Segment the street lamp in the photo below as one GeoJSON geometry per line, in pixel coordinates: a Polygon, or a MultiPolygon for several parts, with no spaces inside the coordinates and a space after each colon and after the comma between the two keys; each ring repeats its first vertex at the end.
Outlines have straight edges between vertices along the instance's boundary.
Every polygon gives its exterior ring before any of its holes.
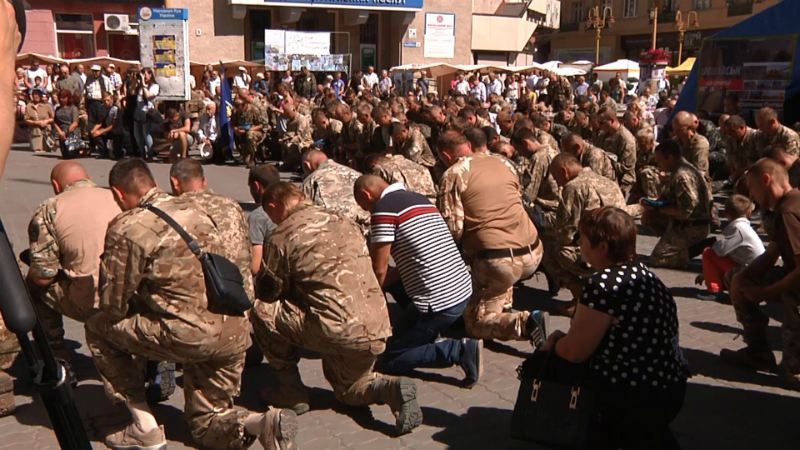
{"type": "Polygon", "coordinates": [[[651,50],[655,50],[657,47],[657,36],[658,16],[659,10],[662,6],[661,1],[659,0],[655,0],[653,4],[653,8],[650,12],[650,16],[653,22],[652,43],[651,50]]]}
{"type": "Polygon", "coordinates": [[[586,24],[587,28],[594,28],[596,31],[596,65],[600,65],[600,48],[601,34],[603,29],[608,28],[613,25],[615,21],[611,7],[607,6],[602,9],[602,13],[599,5],[590,8],[586,24]]]}
{"type": "Polygon", "coordinates": [[[694,10],[688,11],[686,19],[684,22],[680,9],[676,13],[676,24],[679,34],[678,66],[682,61],[682,53],[684,42],[684,35],[686,31],[692,28],[699,28],[699,21],[697,12],[694,10]]]}

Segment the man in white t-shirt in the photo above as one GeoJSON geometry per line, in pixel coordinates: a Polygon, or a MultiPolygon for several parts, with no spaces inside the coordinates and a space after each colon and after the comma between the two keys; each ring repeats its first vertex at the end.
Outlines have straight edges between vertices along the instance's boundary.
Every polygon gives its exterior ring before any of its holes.
{"type": "Polygon", "coordinates": [[[210,99],[215,99],[221,86],[221,79],[219,75],[218,71],[214,70],[208,82],[208,94],[210,99]]]}
{"type": "Polygon", "coordinates": [[[106,67],[106,76],[110,83],[112,90],[113,94],[119,94],[123,83],[120,74],[116,72],[116,68],[115,64],[111,63],[106,67]]]}
{"type": "Polygon", "coordinates": [[[367,73],[363,75],[362,82],[363,86],[366,90],[373,91],[379,82],[379,78],[377,73],[375,73],[375,68],[369,65],[367,73]]]}
{"type": "Polygon", "coordinates": [[[25,77],[24,81],[26,86],[29,90],[33,88],[35,84],[35,80],[38,76],[42,81],[42,87],[46,87],[49,80],[48,74],[45,69],[41,67],[38,60],[33,60],[31,64],[30,68],[25,71],[25,77]]]}
{"type": "Polygon", "coordinates": [[[252,78],[251,77],[244,66],[238,66],[239,74],[234,77],[233,83],[235,90],[242,89],[249,89],[252,78]]]}

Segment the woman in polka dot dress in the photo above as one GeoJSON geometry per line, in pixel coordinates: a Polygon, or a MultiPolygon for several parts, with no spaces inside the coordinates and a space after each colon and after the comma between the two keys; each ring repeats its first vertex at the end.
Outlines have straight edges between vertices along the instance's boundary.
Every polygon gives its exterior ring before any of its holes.
{"type": "Polygon", "coordinates": [[[543,348],[554,350],[559,357],[574,363],[588,362],[589,381],[598,396],[598,416],[592,430],[592,449],[674,449],[680,447],[668,427],[681,408],[684,400],[687,373],[685,361],[678,345],[678,324],[676,307],[673,297],[657,276],[641,263],[635,262],[636,226],[633,218],[623,211],[612,207],[602,207],[585,213],[580,224],[580,244],[582,255],[597,271],[585,283],[582,296],[568,333],[557,331],[551,334],[543,348]]]}

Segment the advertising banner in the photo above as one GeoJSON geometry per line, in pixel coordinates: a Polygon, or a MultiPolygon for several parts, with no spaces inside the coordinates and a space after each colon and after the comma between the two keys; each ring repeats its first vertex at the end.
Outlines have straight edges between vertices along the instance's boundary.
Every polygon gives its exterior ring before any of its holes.
{"type": "Polygon", "coordinates": [[[191,96],[189,84],[188,31],[188,9],[158,8],[141,7],[139,11],[139,27],[140,55],[142,67],[150,67],[154,69],[156,83],[160,86],[158,98],[162,100],[189,100],[191,96]]]}
{"type": "Polygon", "coordinates": [[[455,48],[455,14],[443,13],[426,13],[425,18],[424,53],[424,57],[429,58],[454,58],[455,48]]]}
{"type": "Polygon", "coordinates": [[[794,58],[798,35],[786,35],[758,38],[724,39],[704,41],[699,58],[698,100],[698,111],[706,111],[712,114],[722,114],[727,101],[729,110],[737,108],[742,115],[769,105],[781,114],[786,100],[786,90],[790,83],[795,61],[794,58]]]}
{"type": "Polygon", "coordinates": [[[330,54],[331,36],[330,32],[309,32],[285,31],[285,53],[290,54],[315,55],[326,55],[330,54]]]}

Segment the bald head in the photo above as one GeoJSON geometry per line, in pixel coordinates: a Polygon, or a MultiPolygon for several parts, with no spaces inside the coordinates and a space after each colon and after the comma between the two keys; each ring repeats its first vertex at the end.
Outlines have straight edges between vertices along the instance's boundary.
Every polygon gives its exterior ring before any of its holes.
{"type": "Polygon", "coordinates": [[[72,184],[80,180],[89,179],[89,176],[84,166],[80,162],[70,160],[60,162],[52,169],[50,177],[53,188],[55,193],[58,194],[72,184]]]}
{"type": "Polygon", "coordinates": [[[695,122],[693,114],[685,111],[679,111],[675,116],[673,120],[673,124],[678,124],[684,126],[692,126],[695,122]]]}
{"type": "Polygon", "coordinates": [[[302,160],[302,164],[304,171],[308,174],[312,173],[324,162],[328,160],[327,154],[319,150],[315,149],[309,151],[305,153],[302,160]]]}
{"type": "Polygon", "coordinates": [[[552,161],[549,167],[549,171],[559,186],[563,186],[570,181],[579,175],[583,168],[579,160],[574,155],[567,153],[559,153],[552,161]]]}
{"type": "Polygon", "coordinates": [[[186,158],[180,160],[173,164],[170,170],[170,183],[174,195],[180,195],[186,192],[198,192],[207,189],[207,182],[205,178],[203,168],[201,162],[196,160],[186,158]]]}
{"type": "Polygon", "coordinates": [[[388,184],[385,180],[375,175],[366,174],[368,175],[363,175],[357,179],[354,185],[354,197],[361,208],[372,213],[377,202],[381,197],[388,184]]]}
{"type": "Polygon", "coordinates": [[[586,147],[585,142],[581,136],[574,133],[570,133],[563,137],[561,144],[563,151],[567,152],[578,157],[582,155],[586,147]]]}

